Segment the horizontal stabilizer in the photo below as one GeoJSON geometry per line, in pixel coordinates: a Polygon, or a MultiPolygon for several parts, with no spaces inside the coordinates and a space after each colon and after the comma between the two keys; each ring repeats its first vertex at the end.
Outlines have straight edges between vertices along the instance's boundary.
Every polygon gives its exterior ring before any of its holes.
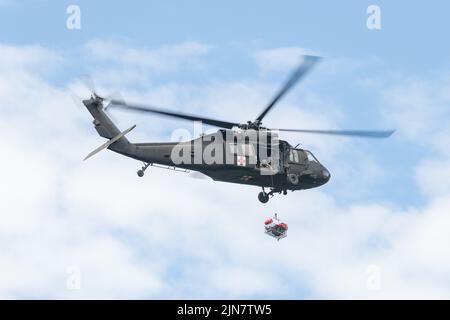
{"type": "Polygon", "coordinates": [[[109,147],[109,146],[123,137],[137,126],[135,125],[133,125],[133,126],[122,132],[117,135],[109,140],[105,143],[100,146],[87,155],[84,159],[85,160],[86,160],[102,150],[109,147]]]}

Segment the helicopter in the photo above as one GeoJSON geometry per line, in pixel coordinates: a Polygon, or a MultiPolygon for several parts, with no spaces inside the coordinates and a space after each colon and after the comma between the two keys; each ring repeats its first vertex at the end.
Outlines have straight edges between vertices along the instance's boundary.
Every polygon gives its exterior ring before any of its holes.
{"type": "Polygon", "coordinates": [[[330,180],[331,174],[319,161],[311,151],[293,146],[287,141],[279,139],[279,132],[289,132],[375,138],[386,138],[392,135],[394,130],[375,131],[365,130],[321,130],[299,129],[275,129],[263,127],[261,122],[287,92],[306,75],[321,58],[316,56],[307,55],[302,58],[302,63],[297,67],[273,98],[255,119],[244,123],[225,121],[138,104],[130,104],[118,99],[107,99],[100,96],[92,89],[90,99],[82,101],[94,119],[93,124],[99,135],[109,140],[86,156],[85,160],[104,149],[109,149],[120,154],[143,162],[143,166],[136,172],[140,178],[149,166],[162,167],[179,171],[198,171],[216,181],[256,186],[263,189],[258,195],[259,202],[266,203],[276,194],[286,194],[291,191],[315,188],[323,185],[330,180]],[[120,108],[126,110],[192,121],[221,128],[213,134],[204,134],[193,140],[181,142],[160,142],[132,143],[124,136],[136,127],[136,124],[123,131],[118,129],[106,112],[110,108],[120,108]],[[109,102],[105,107],[105,100],[109,102]]]}

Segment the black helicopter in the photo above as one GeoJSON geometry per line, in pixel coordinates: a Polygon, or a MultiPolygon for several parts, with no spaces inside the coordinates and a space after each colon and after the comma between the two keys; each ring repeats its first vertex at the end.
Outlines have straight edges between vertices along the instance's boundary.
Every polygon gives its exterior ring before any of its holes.
{"type": "Polygon", "coordinates": [[[143,162],[143,166],[138,172],[138,176],[142,177],[149,166],[162,166],[176,170],[189,170],[201,172],[216,181],[252,185],[262,187],[262,191],[258,195],[258,199],[264,204],[276,193],[287,194],[288,190],[297,190],[308,189],[320,186],[328,182],[330,178],[330,173],[309,150],[293,147],[286,141],[278,139],[278,132],[292,132],[379,138],[390,137],[394,131],[320,130],[290,129],[269,129],[262,126],[262,120],[276,104],[321,58],[314,56],[304,56],[303,61],[257,118],[246,123],[229,122],[161,109],[150,106],[129,104],[117,99],[106,99],[110,102],[105,108],[104,99],[92,91],[91,99],[83,100],[84,104],[94,118],[93,122],[99,135],[109,140],[90,153],[85,160],[105,148],[143,162]],[[105,113],[106,109],[113,107],[188,120],[222,128],[213,134],[203,135],[196,139],[184,142],[130,143],[125,136],[135,125],[121,132],[105,113]]]}

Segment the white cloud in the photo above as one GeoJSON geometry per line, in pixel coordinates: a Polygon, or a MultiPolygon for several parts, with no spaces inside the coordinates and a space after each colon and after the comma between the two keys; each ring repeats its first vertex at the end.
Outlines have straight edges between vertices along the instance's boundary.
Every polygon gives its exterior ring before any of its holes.
{"type": "Polygon", "coordinates": [[[435,151],[448,154],[447,140],[450,124],[450,97],[448,93],[450,89],[450,83],[447,76],[443,75],[431,80],[414,78],[403,76],[398,79],[400,84],[389,87],[384,89],[383,100],[385,116],[388,122],[392,123],[398,130],[399,135],[409,140],[422,143],[435,151]]]}
{"type": "Polygon", "coordinates": [[[156,48],[148,48],[132,47],[128,45],[124,45],[114,41],[97,40],[89,42],[86,46],[89,55],[93,58],[104,63],[117,63],[128,68],[136,68],[145,70],[145,72],[155,72],[159,73],[172,72],[183,66],[189,65],[191,68],[195,65],[200,66],[202,61],[197,58],[207,55],[212,50],[212,46],[197,42],[188,42],[172,45],[163,45],[156,48]]]}
{"type": "MultiPolygon", "coordinates": [[[[85,163],[80,159],[101,141],[92,127],[88,113],[74,108],[67,91],[50,86],[34,69],[33,57],[19,59],[21,65],[28,65],[24,72],[13,77],[4,69],[0,69],[0,131],[6,156],[0,158],[1,191],[0,214],[0,297],[103,298],[113,297],[200,298],[298,297],[308,291],[307,297],[340,298],[411,298],[450,297],[449,260],[447,227],[450,221],[450,197],[444,176],[438,173],[447,160],[424,162],[417,170],[417,183],[423,187],[429,199],[422,208],[398,208],[393,205],[367,202],[339,204],[335,196],[318,189],[276,197],[264,206],[256,201],[257,188],[193,179],[183,174],[150,168],[144,179],[138,179],[135,173],[140,163],[106,151],[85,163]],[[290,224],[289,237],[277,243],[263,233],[262,221],[276,211],[290,224]],[[80,266],[82,290],[66,290],[67,266],[80,266]],[[381,269],[381,290],[367,289],[367,268],[375,264],[381,269]]],[[[254,114],[265,101],[267,85],[258,83],[221,83],[202,87],[169,85],[149,88],[149,92],[129,91],[124,93],[126,99],[140,101],[150,100],[176,108],[183,106],[194,112],[210,111],[221,116],[254,114]]],[[[337,125],[333,119],[296,111],[295,104],[288,99],[284,107],[306,124],[321,126],[337,125]]],[[[297,119],[286,119],[274,113],[270,121],[290,124],[297,125],[297,119]]],[[[26,56],[27,49],[15,48],[18,56],[26,56]]],[[[333,154],[324,145],[323,154],[331,159],[333,154]]],[[[343,142],[336,149],[348,148],[352,142],[343,142]]],[[[160,122],[151,119],[153,128],[160,122]]]]}
{"type": "Polygon", "coordinates": [[[60,55],[52,51],[40,46],[27,45],[23,46],[16,46],[0,44],[0,51],[2,58],[0,61],[0,69],[2,73],[7,72],[12,72],[16,73],[24,70],[31,71],[35,71],[44,72],[49,70],[47,69],[52,69],[63,61],[60,55]]]}
{"type": "Polygon", "coordinates": [[[224,294],[231,298],[234,296],[249,296],[261,294],[261,292],[269,292],[276,293],[281,289],[283,289],[283,285],[275,287],[275,292],[274,289],[273,283],[280,282],[280,280],[277,276],[270,272],[262,271],[255,266],[253,269],[247,268],[242,268],[231,267],[221,268],[212,272],[210,281],[212,281],[213,285],[224,294]]]}
{"type": "Polygon", "coordinates": [[[420,164],[416,169],[416,179],[419,186],[423,193],[431,197],[441,196],[450,193],[450,159],[443,159],[440,158],[436,159],[429,159],[420,164]]]}

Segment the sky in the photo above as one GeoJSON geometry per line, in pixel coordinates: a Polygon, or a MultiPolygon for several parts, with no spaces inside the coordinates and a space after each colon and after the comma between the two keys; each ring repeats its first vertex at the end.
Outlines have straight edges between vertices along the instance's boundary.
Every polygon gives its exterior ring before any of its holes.
{"type": "MultiPolygon", "coordinates": [[[[0,128],[2,156],[0,162],[0,298],[72,299],[86,298],[189,299],[339,299],[450,298],[450,233],[450,151],[450,43],[444,40],[450,27],[447,17],[450,5],[444,1],[413,3],[406,1],[226,1],[133,1],[128,3],[93,1],[0,0],[0,128]],[[258,188],[217,182],[195,175],[150,168],[141,180],[135,173],[143,164],[106,150],[85,162],[81,159],[105,141],[95,133],[90,115],[79,103],[90,94],[81,80],[90,75],[99,94],[118,94],[126,100],[237,122],[252,120],[271,98],[292,69],[299,63],[302,54],[317,54],[324,59],[264,120],[265,126],[313,129],[396,129],[395,134],[387,140],[358,139],[292,134],[281,136],[292,144],[310,149],[331,172],[331,181],[322,187],[273,197],[266,205],[257,201],[258,188]],[[288,237],[278,242],[264,234],[263,221],[276,212],[289,226],[288,237]],[[381,29],[375,30],[367,28],[368,6],[375,5],[380,9],[381,29]],[[80,10],[80,29],[67,28],[68,6],[77,5],[80,10]]],[[[122,130],[138,124],[128,136],[131,142],[170,141],[175,130],[182,128],[194,132],[192,123],[112,110],[112,118],[122,130]]]]}

